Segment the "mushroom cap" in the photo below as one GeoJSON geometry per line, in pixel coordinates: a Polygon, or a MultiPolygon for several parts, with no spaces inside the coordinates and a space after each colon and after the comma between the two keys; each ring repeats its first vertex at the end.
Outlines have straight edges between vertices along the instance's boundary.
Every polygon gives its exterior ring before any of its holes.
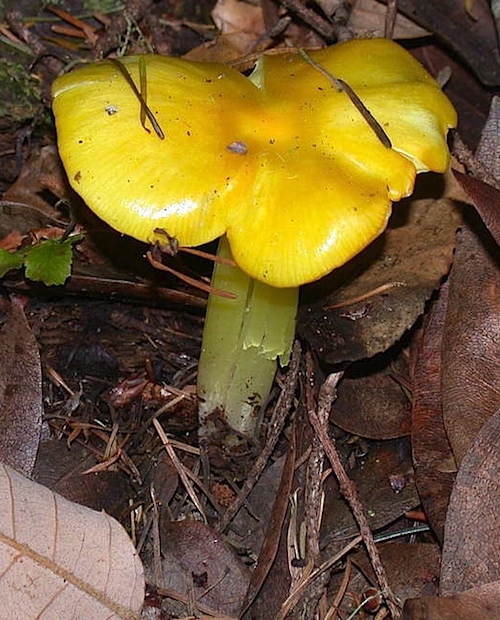
{"type": "Polygon", "coordinates": [[[165,241],[165,232],[184,246],[199,246],[226,233],[236,263],[251,276],[276,287],[293,287],[318,279],[355,256],[385,229],[393,202],[412,193],[416,172],[431,170],[442,173],[450,163],[445,134],[456,124],[456,112],[435,81],[410,54],[388,39],[357,39],[308,54],[317,65],[348,84],[388,135],[393,148],[386,147],[343,89],[339,91],[332,80],[300,54],[263,55],[249,79],[228,66],[153,55],[125,57],[119,60],[139,90],[142,77],[144,99],[164,134],[163,140],[142,116],[140,100],[116,63],[105,61],[82,67],[54,81],[53,102],[60,154],[71,184],[92,210],[115,229],[146,242],[165,241]]]}

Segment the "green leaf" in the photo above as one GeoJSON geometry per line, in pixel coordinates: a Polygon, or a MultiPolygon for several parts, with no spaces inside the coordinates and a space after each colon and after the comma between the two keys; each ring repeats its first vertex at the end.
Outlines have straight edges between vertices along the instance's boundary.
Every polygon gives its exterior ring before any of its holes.
{"type": "Polygon", "coordinates": [[[6,273],[12,269],[19,269],[22,267],[24,258],[24,251],[10,252],[4,249],[0,249],[0,277],[3,277],[6,273]]]}
{"type": "Polygon", "coordinates": [[[80,236],[76,235],[62,240],[60,239],[50,239],[42,241],[40,244],[29,249],[25,259],[26,277],[35,281],[40,281],[47,285],[62,285],[69,276],[71,271],[72,255],[72,245],[80,240],[80,236]]]}

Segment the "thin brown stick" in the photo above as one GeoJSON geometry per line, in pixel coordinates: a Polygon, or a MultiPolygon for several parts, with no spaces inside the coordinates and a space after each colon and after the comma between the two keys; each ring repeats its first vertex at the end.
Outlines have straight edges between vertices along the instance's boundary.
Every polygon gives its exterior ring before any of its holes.
{"type": "Polygon", "coordinates": [[[338,610],[340,606],[342,600],[347,590],[352,571],[352,561],[348,556],[347,560],[342,581],[333,601],[326,615],[325,616],[324,620],[333,620],[338,614],[338,610]]]}
{"type": "Polygon", "coordinates": [[[236,299],[237,296],[234,293],[215,288],[200,280],[197,280],[170,267],[160,262],[154,258],[152,252],[146,252],[146,257],[152,266],[159,270],[167,272],[175,276],[181,280],[194,287],[204,291],[210,294],[214,294],[229,299],[236,299]]]}
{"type": "Polygon", "coordinates": [[[400,606],[397,599],[390,589],[388,579],[377,548],[356,486],[346,473],[337,450],[335,440],[329,436],[326,423],[320,421],[325,418],[324,413],[326,409],[329,413],[336,396],[337,373],[333,373],[327,377],[321,388],[318,403],[317,411],[310,411],[310,420],[312,425],[321,441],[339,483],[340,490],[347,501],[355,518],[381,590],[385,592],[386,602],[394,620],[400,619],[400,606]]]}
{"type": "Polygon", "coordinates": [[[333,566],[362,540],[362,536],[358,535],[346,545],[343,549],[323,563],[321,566],[316,569],[300,582],[294,590],[283,603],[281,609],[276,615],[273,620],[284,620],[289,613],[296,605],[304,593],[314,581],[316,579],[333,566]]]}
{"type": "Polygon", "coordinates": [[[384,37],[391,39],[393,38],[395,25],[398,9],[398,0],[387,0],[387,6],[385,18],[384,33],[384,37]]]}
{"type": "Polygon", "coordinates": [[[283,429],[292,404],[298,377],[298,372],[300,363],[301,349],[300,344],[296,341],[293,348],[291,359],[284,386],[274,410],[273,416],[269,425],[269,432],[264,446],[259,456],[255,462],[237,496],[216,525],[216,530],[220,532],[224,531],[244,503],[253,487],[262,473],[274,449],[283,429]]]}
{"type": "Polygon", "coordinates": [[[345,301],[339,302],[335,304],[329,305],[323,307],[324,310],[336,309],[345,307],[349,305],[352,305],[370,298],[377,295],[384,293],[393,288],[401,286],[407,286],[406,282],[393,281],[395,282],[389,282],[379,286],[372,290],[356,297],[351,298],[345,301]]]}
{"type": "MultiPolygon", "coordinates": [[[[304,494],[304,504],[307,540],[307,558],[316,561],[320,552],[319,544],[320,534],[320,528],[323,506],[323,485],[324,449],[318,436],[314,435],[312,442],[311,451],[308,459],[305,489],[304,494]]],[[[316,406],[314,400],[311,387],[314,383],[314,373],[312,357],[308,352],[306,356],[306,383],[305,387],[306,403],[308,411],[314,410],[316,406]]],[[[328,416],[321,422],[325,425],[330,411],[325,410],[321,414],[328,416]]],[[[337,373],[339,381],[343,373],[337,373]]]]}
{"type": "Polygon", "coordinates": [[[333,41],[335,37],[335,26],[327,21],[317,13],[303,4],[300,0],[280,0],[280,4],[288,10],[289,12],[298,17],[324,38],[329,41],[333,41]]]}
{"type": "Polygon", "coordinates": [[[319,63],[306,53],[304,49],[299,49],[299,53],[303,59],[326,77],[335,87],[339,92],[343,90],[380,141],[387,149],[392,147],[390,139],[382,127],[348,83],[341,79],[336,77],[319,63]]]}
{"type": "Polygon", "coordinates": [[[176,470],[179,475],[188,494],[194,504],[201,515],[205,523],[207,523],[207,519],[202,505],[192,485],[187,473],[187,469],[179,459],[171,444],[169,439],[159,421],[155,418],[153,420],[153,424],[176,470]]]}

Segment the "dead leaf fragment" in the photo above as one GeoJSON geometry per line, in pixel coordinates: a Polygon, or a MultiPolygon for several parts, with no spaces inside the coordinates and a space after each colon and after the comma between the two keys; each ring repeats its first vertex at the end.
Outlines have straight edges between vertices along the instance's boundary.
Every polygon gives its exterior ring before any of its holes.
{"type": "Polygon", "coordinates": [[[389,366],[386,364],[382,366],[371,360],[367,363],[359,362],[353,365],[344,376],[337,387],[337,398],[331,412],[330,421],[349,433],[362,437],[373,439],[391,439],[410,434],[411,421],[410,412],[410,402],[402,387],[393,373],[398,372],[405,373],[405,363],[402,355],[389,366]]]}
{"type": "Polygon", "coordinates": [[[99,513],[71,502],[22,476],[7,466],[0,465],[0,556],[2,568],[0,579],[0,597],[3,617],[29,620],[42,617],[47,620],[70,618],[77,620],[112,620],[137,618],[143,601],[145,588],[142,565],[128,536],[118,523],[105,513],[99,513]]]}
{"type": "Polygon", "coordinates": [[[37,342],[27,322],[21,304],[15,300],[10,306],[7,320],[0,332],[0,459],[26,476],[31,476],[39,445],[43,411],[42,404],[42,385],[40,357],[37,342]]]}
{"type": "Polygon", "coordinates": [[[402,620],[497,620],[500,616],[500,583],[499,581],[465,591],[459,594],[445,597],[425,596],[417,599],[407,600],[404,605],[402,620]]]}
{"type": "Polygon", "coordinates": [[[201,611],[205,610],[224,615],[237,615],[246,592],[250,575],[248,570],[229,545],[206,524],[190,519],[172,522],[161,533],[165,588],[178,592],[181,597],[188,597],[188,592],[191,592],[194,607],[201,611]]]}
{"type": "Polygon", "coordinates": [[[500,531],[500,514],[498,508],[500,497],[500,410],[487,421],[474,441],[464,458],[458,472],[450,500],[445,528],[445,534],[440,582],[441,593],[445,595],[454,594],[487,583],[500,580],[500,548],[498,544],[498,535],[500,531]]]}
{"type": "Polygon", "coordinates": [[[441,289],[439,297],[433,304],[424,324],[420,340],[413,354],[412,401],[412,449],[416,486],[428,520],[439,541],[443,543],[446,512],[455,476],[453,472],[442,470],[447,462],[454,464],[453,456],[444,425],[442,412],[441,371],[442,333],[446,315],[448,288],[446,283],[441,289]]]}
{"type": "MultiPolygon", "coordinates": [[[[355,4],[349,19],[349,27],[361,36],[384,36],[384,27],[387,8],[379,2],[375,0],[358,0],[355,4]]],[[[407,39],[428,36],[430,33],[400,13],[398,13],[396,17],[395,27],[393,35],[393,39],[407,39]]]]}
{"type": "Polygon", "coordinates": [[[474,438],[484,424],[500,405],[498,378],[500,374],[500,274],[496,257],[499,251],[478,220],[473,229],[465,224],[458,237],[457,248],[450,276],[450,287],[447,314],[443,337],[442,369],[443,417],[447,433],[455,458],[459,464],[474,438]]]}
{"type": "Polygon", "coordinates": [[[457,171],[453,169],[453,173],[460,184],[467,194],[480,216],[486,226],[496,241],[500,246],[500,192],[494,187],[480,180],[457,171]]]}
{"type": "Polygon", "coordinates": [[[481,137],[475,153],[476,157],[488,170],[493,177],[500,178],[500,96],[494,96],[491,101],[488,117],[481,133],[481,137]]]}
{"type": "Polygon", "coordinates": [[[457,0],[443,0],[436,2],[429,0],[398,0],[398,8],[402,13],[446,42],[472,69],[477,76],[485,85],[494,86],[500,84],[500,63],[498,57],[497,36],[490,7],[488,2],[474,2],[472,10],[474,18],[466,11],[465,3],[457,0]]]}

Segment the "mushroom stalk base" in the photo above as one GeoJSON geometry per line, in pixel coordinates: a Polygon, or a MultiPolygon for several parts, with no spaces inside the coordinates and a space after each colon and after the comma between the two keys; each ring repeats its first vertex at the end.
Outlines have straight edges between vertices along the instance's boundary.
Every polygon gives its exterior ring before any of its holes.
{"type": "MultiPolygon", "coordinates": [[[[294,338],[298,303],[298,288],[274,288],[251,278],[237,267],[219,263],[215,267],[212,283],[213,287],[232,292],[237,295],[237,299],[228,299],[213,294],[209,296],[198,373],[197,391],[200,398],[200,422],[203,432],[210,434],[208,416],[216,412],[235,430],[248,436],[254,436],[258,428],[260,407],[270,393],[277,368],[277,362],[285,366],[288,362],[294,338]]],[[[221,237],[217,256],[232,258],[226,237],[221,237]]]]}

